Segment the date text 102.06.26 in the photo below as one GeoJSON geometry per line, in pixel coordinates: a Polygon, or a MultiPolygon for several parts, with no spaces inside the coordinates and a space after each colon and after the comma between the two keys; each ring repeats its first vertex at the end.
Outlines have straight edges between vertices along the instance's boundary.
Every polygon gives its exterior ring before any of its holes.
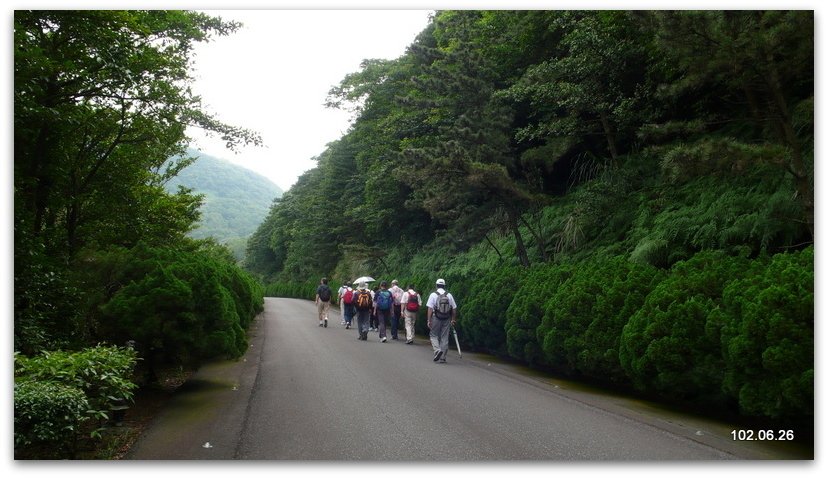
{"type": "Polygon", "coordinates": [[[794,440],[794,430],[739,430],[732,430],[731,434],[734,441],[790,441],[794,440]]]}

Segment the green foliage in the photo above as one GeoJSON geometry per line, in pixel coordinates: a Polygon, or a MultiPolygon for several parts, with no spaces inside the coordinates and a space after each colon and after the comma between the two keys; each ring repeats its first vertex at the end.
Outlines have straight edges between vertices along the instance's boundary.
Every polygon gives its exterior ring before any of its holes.
{"type": "Polygon", "coordinates": [[[768,261],[762,260],[760,269],[753,274],[731,282],[725,287],[722,299],[722,350],[725,363],[724,390],[737,400],[744,415],[777,418],[812,416],[814,412],[814,247],[802,251],[775,255],[768,261]]]}
{"type": "Polygon", "coordinates": [[[600,380],[625,383],[626,376],[619,361],[619,352],[621,332],[632,315],[638,311],[649,293],[662,277],[655,268],[631,263],[624,257],[599,257],[579,264],[570,277],[554,290],[544,305],[545,310],[541,324],[537,329],[537,336],[548,364],[569,373],[575,373],[600,380]]]}
{"type": "Polygon", "coordinates": [[[507,319],[506,314],[515,292],[521,285],[522,269],[515,267],[503,267],[489,271],[484,275],[463,283],[472,282],[471,292],[467,294],[459,286],[460,292],[455,300],[465,299],[458,304],[459,325],[458,330],[463,332],[464,341],[474,348],[496,354],[505,355],[506,339],[505,323],[507,319]]]}
{"type": "Polygon", "coordinates": [[[50,451],[50,455],[42,458],[65,458],[83,422],[90,418],[86,413],[89,405],[84,393],[78,388],[58,383],[26,380],[14,383],[14,433],[15,451],[24,451],[28,448],[38,446],[50,451]]]}
{"type": "Polygon", "coordinates": [[[573,272],[571,266],[561,265],[544,264],[534,266],[525,273],[525,277],[521,281],[521,286],[516,291],[506,313],[506,321],[505,325],[507,351],[510,356],[531,364],[546,364],[537,335],[537,330],[544,316],[546,303],[562,283],[566,281],[573,272]]]}
{"type": "Polygon", "coordinates": [[[223,356],[233,358],[241,356],[246,350],[247,343],[244,331],[252,319],[263,309],[262,288],[257,282],[234,266],[204,251],[156,248],[141,245],[129,250],[113,250],[108,254],[89,258],[97,269],[98,279],[109,276],[108,280],[125,285],[117,289],[100,307],[100,334],[102,338],[118,343],[134,340],[138,349],[151,360],[166,364],[184,364],[195,365],[209,358],[223,356]]]}
{"type": "Polygon", "coordinates": [[[721,389],[724,367],[720,339],[722,324],[717,311],[721,307],[723,290],[728,283],[750,273],[751,261],[742,257],[728,256],[720,252],[702,252],[685,261],[677,263],[666,278],[649,294],[640,309],[634,312],[623,330],[620,347],[620,362],[637,389],[654,392],[669,398],[721,405],[726,402],[721,389]]]}
{"type": "Polygon", "coordinates": [[[138,354],[133,349],[114,346],[104,346],[101,345],[76,352],[54,351],[31,357],[15,354],[15,381],[52,382],[75,388],[83,392],[88,401],[88,408],[83,411],[92,410],[106,413],[115,405],[132,400],[134,390],[137,386],[131,381],[138,354]]]}

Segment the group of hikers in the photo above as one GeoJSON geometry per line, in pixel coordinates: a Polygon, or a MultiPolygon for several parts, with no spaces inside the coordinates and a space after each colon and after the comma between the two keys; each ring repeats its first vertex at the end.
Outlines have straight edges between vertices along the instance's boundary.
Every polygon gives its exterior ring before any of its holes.
{"type": "MultiPolygon", "coordinates": [[[[346,329],[351,329],[355,316],[358,335],[358,340],[367,341],[369,331],[377,331],[381,343],[387,342],[389,323],[391,340],[399,340],[398,333],[402,319],[405,328],[406,344],[414,344],[415,324],[419,311],[423,304],[422,298],[411,283],[403,290],[395,278],[389,289],[387,281],[381,281],[380,285],[370,290],[366,281],[355,283],[357,289],[351,288],[351,282],[344,283],[336,293],[342,315],[340,325],[344,325],[346,329]]],[[[436,279],[436,290],[430,294],[426,302],[430,342],[434,351],[433,362],[445,363],[448,349],[451,329],[456,323],[457,313],[457,305],[454,298],[447,290],[445,279],[436,279]]],[[[322,278],[316,292],[315,300],[318,312],[318,327],[328,327],[328,314],[333,294],[326,278],[322,278]]]]}

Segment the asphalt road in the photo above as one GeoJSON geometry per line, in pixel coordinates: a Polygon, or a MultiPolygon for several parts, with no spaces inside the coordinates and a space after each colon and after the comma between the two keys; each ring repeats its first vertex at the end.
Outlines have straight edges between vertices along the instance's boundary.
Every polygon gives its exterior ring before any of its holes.
{"type": "Polygon", "coordinates": [[[265,312],[255,321],[249,353],[239,362],[213,364],[202,368],[184,393],[154,421],[127,457],[133,459],[185,459],[433,461],[563,460],[722,460],[746,458],[780,458],[730,442],[725,432],[700,431],[698,424],[624,406],[616,399],[563,388],[551,382],[512,372],[510,368],[479,355],[466,353],[460,359],[453,348],[446,364],[433,363],[431,345],[421,336],[411,346],[402,340],[380,343],[376,333],[369,333],[368,342],[357,340],[357,331],[344,329],[333,316],[327,328],[318,328],[312,301],[268,298],[265,312]]]}

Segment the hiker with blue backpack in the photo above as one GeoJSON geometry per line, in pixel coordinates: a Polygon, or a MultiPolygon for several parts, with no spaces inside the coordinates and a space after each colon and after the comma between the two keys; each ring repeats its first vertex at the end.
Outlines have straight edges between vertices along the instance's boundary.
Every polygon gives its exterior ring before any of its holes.
{"type": "Polygon", "coordinates": [[[374,300],[374,309],[377,319],[377,323],[379,330],[379,335],[380,341],[383,343],[387,341],[386,332],[386,320],[391,318],[393,314],[393,307],[394,301],[392,293],[387,287],[387,281],[381,281],[380,288],[375,295],[374,300]]]}
{"type": "Polygon", "coordinates": [[[437,279],[436,284],[437,290],[431,293],[427,302],[427,324],[430,330],[430,339],[434,351],[433,362],[446,363],[446,356],[448,351],[451,328],[456,324],[457,306],[453,297],[446,289],[446,284],[444,279],[437,279]]]}

